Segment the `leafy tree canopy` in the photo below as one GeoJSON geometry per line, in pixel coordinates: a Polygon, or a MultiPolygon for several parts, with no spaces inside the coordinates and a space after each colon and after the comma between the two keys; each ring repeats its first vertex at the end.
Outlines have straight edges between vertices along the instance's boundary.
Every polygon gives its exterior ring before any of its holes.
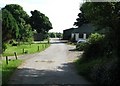
{"type": "Polygon", "coordinates": [[[3,40],[2,38],[3,42],[6,41],[11,40],[9,39],[17,38],[18,34],[18,26],[16,22],[16,21],[12,15],[8,10],[4,9],[2,11],[2,34],[3,40]]]}
{"type": "Polygon", "coordinates": [[[20,5],[16,4],[8,4],[10,5],[6,5],[3,9],[7,9],[13,16],[16,20],[17,22],[21,22],[23,20],[21,19],[26,20],[24,21],[28,23],[29,21],[29,16],[23,9],[20,5]]]}
{"type": "Polygon", "coordinates": [[[84,13],[86,18],[94,24],[100,27],[110,27],[115,29],[115,28],[120,25],[118,25],[120,20],[119,21],[120,13],[120,2],[100,2],[102,3],[94,2],[87,2],[83,4],[81,8],[81,9],[84,13]]]}
{"type": "Polygon", "coordinates": [[[32,29],[29,23],[29,16],[23,9],[20,5],[16,4],[8,4],[10,5],[6,5],[3,9],[7,9],[12,15],[15,19],[17,23],[19,30],[19,35],[17,39],[18,39],[22,41],[26,41],[30,39],[31,39],[32,35],[31,37],[32,33],[32,29]]]}
{"type": "Polygon", "coordinates": [[[32,16],[30,18],[30,22],[33,29],[34,30],[35,30],[39,33],[47,33],[51,28],[52,30],[52,26],[51,22],[50,22],[48,17],[46,16],[44,16],[46,15],[42,13],[37,10],[33,10],[35,11],[31,11],[32,16]]]}
{"type": "Polygon", "coordinates": [[[103,28],[109,32],[105,34],[106,36],[106,40],[107,38],[106,42],[108,42],[109,47],[112,47],[113,51],[115,55],[119,55],[120,57],[120,53],[118,49],[120,48],[120,24],[119,26],[120,22],[120,2],[100,2],[102,3],[94,2],[88,2],[84,3],[80,9],[84,12],[85,16],[85,18],[89,20],[89,21],[95,25],[100,29],[104,29],[103,28]]]}
{"type": "Polygon", "coordinates": [[[85,17],[83,12],[82,12],[78,14],[78,18],[77,18],[75,23],[74,21],[74,26],[76,26],[80,27],[84,24],[89,22],[88,21],[85,17]]]}

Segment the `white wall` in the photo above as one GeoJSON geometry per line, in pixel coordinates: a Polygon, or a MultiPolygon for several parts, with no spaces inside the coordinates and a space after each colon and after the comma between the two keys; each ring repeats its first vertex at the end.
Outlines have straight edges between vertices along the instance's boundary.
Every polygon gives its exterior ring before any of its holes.
{"type": "Polygon", "coordinates": [[[75,33],[75,40],[78,41],[79,39],[79,33],[75,33]]]}
{"type": "Polygon", "coordinates": [[[78,41],[80,39],[86,39],[86,33],[83,34],[83,38],[79,38],[79,33],[72,33],[71,36],[71,38],[73,38],[75,34],[75,41],[78,41]]]}

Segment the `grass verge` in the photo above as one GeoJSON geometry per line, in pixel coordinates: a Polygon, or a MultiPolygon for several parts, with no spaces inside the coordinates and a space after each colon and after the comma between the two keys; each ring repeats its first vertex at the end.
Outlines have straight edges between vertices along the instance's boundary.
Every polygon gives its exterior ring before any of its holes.
{"type": "Polygon", "coordinates": [[[76,67],[78,71],[79,74],[83,76],[88,80],[92,82],[94,84],[96,85],[94,86],[104,86],[102,85],[106,86],[110,86],[114,85],[112,86],[117,86],[119,82],[118,76],[119,74],[118,69],[119,71],[118,64],[118,60],[115,58],[96,58],[98,59],[94,59],[87,61],[85,61],[81,59],[79,59],[75,61],[76,67]]]}
{"type": "Polygon", "coordinates": [[[9,61],[9,64],[6,64],[5,60],[2,60],[2,65],[1,63],[2,67],[2,70],[1,69],[0,72],[2,71],[2,83],[3,85],[6,84],[7,84],[7,83],[10,78],[12,74],[15,70],[22,62],[22,60],[13,60],[9,61]]]}
{"type": "Polygon", "coordinates": [[[94,65],[99,64],[100,64],[101,60],[97,59],[92,61],[86,61],[86,62],[80,59],[78,59],[75,61],[75,65],[77,69],[78,73],[79,74],[83,76],[88,80],[91,80],[89,76],[91,73],[91,71],[94,66],[94,65]]]}
{"type": "Polygon", "coordinates": [[[19,55],[27,53],[25,54],[31,54],[37,52],[43,51],[44,50],[51,45],[47,43],[36,43],[34,44],[29,45],[31,44],[23,44],[16,46],[7,45],[7,49],[5,51],[2,55],[5,56],[14,56],[14,52],[15,52],[19,55]],[[38,48],[39,45],[39,50],[38,48]],[[24,48],[24,53],[23,51],[24,48]]]}

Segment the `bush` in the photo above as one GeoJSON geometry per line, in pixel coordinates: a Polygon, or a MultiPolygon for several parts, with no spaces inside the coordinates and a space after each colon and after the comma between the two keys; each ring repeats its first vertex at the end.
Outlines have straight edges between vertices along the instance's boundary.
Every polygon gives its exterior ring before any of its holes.
{"type": "Polygon", "coordinates": [[[104,36],[97,33],[90,35],[89,39],[88,37],[88,42],[85,47],[83,56],[88,59],[93,58],[100,57],[104,55],[104,36]]]}
{"type": "Polygon", "coordinates": [[[95,44],[100,42],[103,41],[104,36],[98,33],[94,33],[96,34],[91,34],[89,38],[88,37],[88,42],[91,44],[95,44]]]}
{"type": "Polygon", "coordinates": [[[81,51],[85,50],[87,43],[79,43],[76,45],[76,49],[80,51],[81,51]]]}
{"type": "Polygon", "coordinates": [[[95,81],[96,82],[98,82],[96,83],[100,85],[103,86],[101,85],[109,86],[113,85],[114,86],[116,84],[117,85],[118,84],[118,80],[116,78],[117,69],[116,71],[117,67],[117,63],[116,65],[117,60],[113,59],[109,60],[110,59],[106,60],[104,63],[104,61],[102,62],[101,60],[101,63],[94,64],[93,68],[91,70],[91,74],[89,75],[91,79],[95,81]]]}
{"type": "Polygon", "coordinates": [[[120,73],[119,74],[120,70],[120,61],[117,55],[110,52],[112,51],[110,44],[109,44],[104,40],[106,40],[104,36],[97,33],[94,33],[96,34],[92,34],[88,39],[88,42],[85,46],[84,52],[82,58],[80,59],[76,62],[77,68],[80,74],[81,74],[90,80],[96,83],[97,85],[98,86],[118,86],[120,81],[120,77],[119,79],[120,73]]]}
{"type": "Polygon", "coordinates": [[[86,62],[80,59],[75,62],[76,64],[76,66],[78,70],[79,74],[85,76],[85,79],[86,77],[89,81],[90,80],[95,84],[97,84],[97,86],[118,86],[120,81],[119,78],[119,74],[120,76],[119,72],[119,68],[118,64],[119,64],[118,60],[115,58],[109,58],[103,57],[105,58],[100,59],[102,58],[99,58],[87,61],[86,62]]]}

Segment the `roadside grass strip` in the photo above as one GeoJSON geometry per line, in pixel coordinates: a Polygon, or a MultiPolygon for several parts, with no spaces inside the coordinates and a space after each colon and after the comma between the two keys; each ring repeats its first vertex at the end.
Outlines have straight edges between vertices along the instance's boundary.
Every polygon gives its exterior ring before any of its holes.
{"type": "Polygon", "coordinates": [[[0,72],[2,72],[2,84],[7,84],[8,81],[13,73],[22,62],[22,60],[10,60],[8,64],[7,65],[5,60],[2,60],[2,64],[1,63],[0,66],[2,65],[2,71],[1,69],[0,72]]]}
{"type": "Polygon", "coordinates": [[[29,45],[31,44],[23,44],[16,46],[7,45],[7,50],[6,48],[5,53],[4,51],[2,55],[5,56],[14,56],[14,52],[18,53],[17,54],[17,55],[26,54],[31,54],[37,52],[43,51],[44,50],[50,46],[50,44],[46,43],[37,43],[33,44],[29,45]]]}

